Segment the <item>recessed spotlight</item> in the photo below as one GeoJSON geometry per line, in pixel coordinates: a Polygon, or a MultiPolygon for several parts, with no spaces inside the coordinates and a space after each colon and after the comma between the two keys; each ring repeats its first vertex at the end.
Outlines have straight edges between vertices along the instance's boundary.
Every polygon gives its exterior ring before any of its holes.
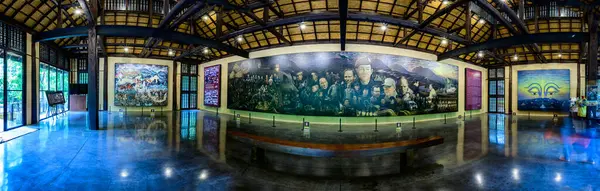
{"type": "Polygon", "coordinates": [[[445,38],[444,37],[441,41],[441,45],[442,45],[444,46],[448,44],[448,40],[445,38]]]}
{"type": "Polygon", "coordinates": [[[516,53],[513,57],[513,61],[514,59],[515,61],[519,59],[519,58],[517,54],[516,53]]]}
{"type": "Polygon", "coordinates": [[[484,53],[483,51],[479,51],[477,55],[479,58],[483,58],[485,54],[484,53]]]}
{"type": "Polygon", "coordinates": [[[301,22],[300,25],[299,24],[301,30],[304,30],[306,27],[306,23],[305,22],[301,22]]]}
{"type": "Polygon", "coordinates": [[[83,11],[81,9],[77,9],[73,12],[77,15],[81,15],[83,11]]]}
{"type": "Polygon", "coordinates": [[[208,15],[204,15],[203,17],[202,15],[202,19],[205,21],[209,20],[209,16],[208,15]]]}
{"type": "Polygon", "coordinates": [[[208,48],[204,48],[203,51],[204,54],[208,54],[209,53],[209,49],[208,48]]]}
{"type": "Polygon", "coordinates": [[[380,28],[382,31],[388,30],[387,29],[387,23],[386,25],[385,23],[381,25],[380,28]]]}
{"type": "Polygon", "coordinates": [[[168,51],[168,55],[171,56],[173,56],[175,54],[173,50],[169,49],[168,51]]]}
{"type": "Polygon", "coordinates": [[[236,39],[238,42],[242,42],[244,40],[242,36],[241,35],[236,38],[236,39]]]}
{"type": "Polygon", "coordinates": [[[561,58],[562,56],[561,52],[560,54],[559,52],[558,57],[561,58]]]}
{"type": "Polygon", "coordinates": [[[123,48],[124,52],[129,52],[129,48],[127,47],[125,47],[123,48]]]}
{"type": "Polygon", "coordinates": [[[486,21],[483,19],[479,19],[478,23],[479,22],[481,24],[485,24],[486,21]]]}
{"type": "Polygon", "coordinates": [[[447,5],[451,3],[447,0],[444,0],[443,3],[445,5],[447,5]]]}

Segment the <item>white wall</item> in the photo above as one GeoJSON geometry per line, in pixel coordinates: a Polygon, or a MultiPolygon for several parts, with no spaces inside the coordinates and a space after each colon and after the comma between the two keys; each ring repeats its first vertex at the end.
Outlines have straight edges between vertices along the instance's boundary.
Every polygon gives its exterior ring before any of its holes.
{"type": "MultiPolygon", "coordinates": [[[[201,75],[198,86],[198,101],[200,109],[214,111],[216,108],[204,106],[203,102],[204,94],[203,95],[204,83],[203,72],[205,67],[216,65],[221,65],[221,107],[219,107],[219,112],[230,113],[234,111],[227,109],[227,101],[228,63],[244,60],[246,59],[238,56],[233,56],[202,64],[199,68],[201,75]]],[[[440,62],[458,66],[459,76],[459,105],[458,112],[452,112],[453,115],[461,115],[465,112],[464,108],[465,92],[465,68],[471,68],[482,72],[482,109],[472,114],[487,112],[488,101],[487,97],[487,69],[482,67],[466,63],[458,60],[449,59],[440,62]]],[[[348,44],[345,51],[352,52],[363,52],[387,54],[411,57],[428,60],[437,61],[437,55],[412,50],[390,47],[372,45],[352,44],[348,44]]],[[[303,45],[275,48],[253,52],[250,53],[250,58],[257,58],[285,54],[312,52],[331,52],[340,51],[340,44],[320,44],[316,45],[303,45]]],[[[419,115],[420,119],[426,120],[436,118],[443,118],[443,114],[429,114],[427,115],[419,115]]],[[[318,120],[314,117],[311,121],[322,121],[323,118],[332,118],[330,117],[320,117],[322,120],[318,120]]],[[[348,117],[355,119],[364,119],[360,117],[348,117]]],[[[402,117],[386,117],[389,118],[404,118],[402,117]]],[[[294,121],[291,117],[290,121],[294,121]]]]}

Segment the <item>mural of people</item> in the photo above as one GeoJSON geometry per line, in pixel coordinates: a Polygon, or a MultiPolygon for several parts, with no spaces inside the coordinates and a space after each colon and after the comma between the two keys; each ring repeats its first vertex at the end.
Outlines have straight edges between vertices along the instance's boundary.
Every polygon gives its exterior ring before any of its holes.
{"type": "Polygon", "coordinates": [[[300,115],[335,116],[385,116],[408,115],[458,111],[458,94],[456,90],[458,83],[458,67],[451,65],[407,57],[380,54],[349,52],[320,52],[283,55],[247,60],[229,64],[228,108],[232,109],[300,115]]]}

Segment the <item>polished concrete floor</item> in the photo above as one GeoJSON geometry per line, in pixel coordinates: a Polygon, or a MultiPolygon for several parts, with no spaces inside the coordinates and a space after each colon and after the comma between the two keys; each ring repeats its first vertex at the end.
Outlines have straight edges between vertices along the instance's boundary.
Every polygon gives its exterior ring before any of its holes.
{"type": "Polygon", "coordinates": [[[310,129],[302,129],[301,124],[275,122],[275,127],[268,121],[242,119],[238,122],[228,115],[217,116],[213,113],[192,111],[174,113],[141,114],[101,113],[101,130],[94,131],[86,129],[86,114],[73,112],[45,120],[33,127],[41,129],[0,145],[0,169],[2,190],[596,190],[600,189],[600,135],[596,123],[566,118],[554,120],[550,117],[513,117],[501,115],[479,115],[466,118],[424,122],[414,124],[404,124],[399,128],[394,124],[365,125],[355,126],[343,124],[341,133],[338,125],[311,125],[310,129]],[[413,143],[437,137],[444,138],[442,143],[412,147],[413,143]],[[327,155],[311,152],[294,152],[309,148],[327,155]],[[393,150],[377,150],[387,146],[404,148],[393,150]]]}

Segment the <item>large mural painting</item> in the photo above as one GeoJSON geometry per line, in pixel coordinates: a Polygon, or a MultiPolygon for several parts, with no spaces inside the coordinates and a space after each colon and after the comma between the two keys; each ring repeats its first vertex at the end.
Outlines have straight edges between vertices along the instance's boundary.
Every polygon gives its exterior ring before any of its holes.
{"type": "Polygon", "coordinates": [[[475,69],[466,68],[465,71],[466,84],[465,105],[465,110],[476,110],[481,109],[482,103],[482,85],[481,87],[482,81],[482,75],[481,71],[473,70],[475,69]]]}
{"type": "Polygon", "coordinates": [[[561,70],[534,70],[518,71],[518,110],[525,111],[568,111],[569,107],[570,91],[570,71],[566,69],[561,70]]]}
{"type": "Polygon", "coordinates": [[[168,84],[168,66],[141,64],[117,63],[115,66],[115,89],[114,102],[115,106],[130,106],[135,107],[158,106],[167,106],[168,84]]]}
{"type": "Polygon", "coordinates": [[[399,116],[447,112],[454,112],[458,110],[458,67],[451,65],[407,57],[381,54],[349,52],[319,52],[282,55],[229,63],[228,108],[233,109],[286,114],[328,116],[399,116]]]}

